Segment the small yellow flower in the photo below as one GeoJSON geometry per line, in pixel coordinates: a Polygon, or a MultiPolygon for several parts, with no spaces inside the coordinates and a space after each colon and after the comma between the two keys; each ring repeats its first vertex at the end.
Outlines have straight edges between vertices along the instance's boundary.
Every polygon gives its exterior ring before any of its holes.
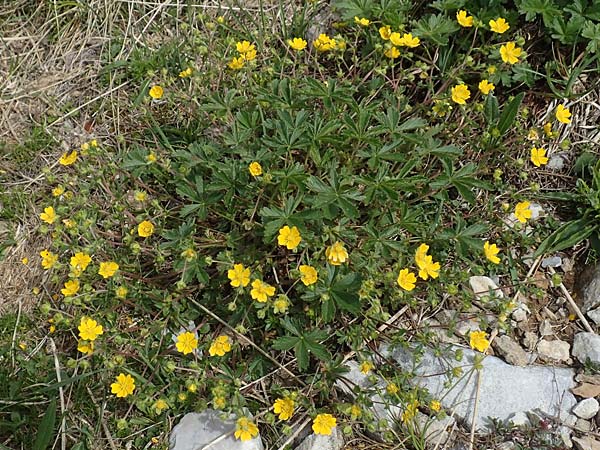
{"type": "Polygon", "coordinates": [[[65,288],[61,289],[61,293],[66,297],[74,296],[79,290],[80,288],[80,284],[78,280],[70,280],[66,282],[65,281],[64,287],[65,288]]]}
{"type": "Polygon", "coordinates": [[[101,262],[100,265],[98,273],[99,274],[104,278],[106,279],[112,277],[116,272],[119,268],[119,266],[116,262],[112,261],[107,261],[109,262],[101,262]]]}
{"type": "Polygon", "coordinates": [[[62,222],[65,226],[68,230],[69,229],[73,228],[76,224],[76,223],[74,220],[70,219],[66,218],[68,219],[63,219],[62,222]]]}
{"type": "Polygon", "coordinates": [[[279,230],[278,243],[279,245],[284,246],[289,250],[295,250],[300,243],[302,239],[299,231],[297,227],[295,226],[290,227],[286,225],[279,230]]]}
{"type": "Polygon", "coordinates": [[[350,408],[349,412],[352,419],[355,420],[361,417],[362,413],[362,411],[359,405],[355,404],[353,404],[350,408]]]}
{"type": "Polygon", "coordinates": [[[80,147],[82,151],[82,154],[88,154],[89,148],[90,148],[90,144],[86,142],[84,143],[82,143],[80,147]]]}
{"type": "Polygon", "coordinates": [[[556,109],[555,114],[556,119],[560,122],[565,124],[569,124],[571,121],[570,116],[571,118],[571,114],[568,108],[563,104],[559,104],[556,109]]]}
{"type": "Polygon", "coordinates": [[[90,141],[90,146],[96,148],[94,147],[98,147],[98,143],[96,139],[94,139],[90,141]]]}
{"type": "Polygon", "coordinates": [[[273,409],[275,414],[279,415],[279,419],[284,421],[288,420],[292,417],[294,409],[295,403],[293,399],[285,397],[287,398],[279,398],[274,402],[273,409]]]}
{"type": "Polygon", "coordinates": [[[43,213],[40,214],[40,219],[46,223],[51,224],[52,224],[56,221],[57,217],[57,216],[53,207],[51,206],[50,206],[45,208],[43,213]]]}
{"type": "Polygon", "coordinates": [[[513,64],[517,63],[522,52],[522,49],[516,46],[514,42],[510,41],[500,47],[500,54],[503,61],[504,62],[512,65],[513,64]]]}
{"type": "Polygon", "coordinates": [[[297,51],[301,51],[305,49],[307,45],[307,41],[301,38],[292,38],[294,39],[289,39],[287,42],[290,47],[294,50],[297,51]]]}
{"type": "Polygon", "coordinates": [[[279,295],[275,301],[273,303],[273,309],[274,313],[279,314],[283,314],[287,312],[289,306],[289,302],[288,298],[284,295],[279,295]]]}
{"type": "Polygon", "coordinates": [[[313,43],[313,45],[317,51],[324,52],[336,49],[336,41],[325,34],[322,33],[313,43]]]}
{"type": "Polygon", "coordinates": [[[218,16],[216,19],[217,23],[222,24],[225,22],[225,18],[222,16],[218,16]]]}
{"type": "Polygon", "coordinates": [[[146,157],[146,161],[151,164],[157,161],[157,158],[155,153],[154,152],[150,152],[146,157]]]}
{"type": "Polygon", "coordinates": [[[246,40],[239,42],[236,43],[236,50],[242,55],[247,54],[245,53],[256,51],[256,49],[255,45],[246,40]]]}
{"type": "Polygon", "coordinates": [[[441,402],[437,400],[432,400],[430,403],[430,409],[435,412],[439,412],[441,409],[441,402]]]}
{"type": "Polygon", "coordinates": [[[309,265],[301,265],[299,268],[302,283],[307,286],[311,285],[317,282],[318,278],[318,274],[316,269],[309,265]]]}
{"type": "Polygon", "coordinates": [[[59,164],[66,166],[73,164],[77,159],[78,155],[78,151],[74,150],[70,153],[65,152],[59,159],[59,164]]]}
{"type": "Polygon", "coordinates": [[[497,244],[491,244],[487,241],[486,241],[483,248],[484,250],[485,257],[494,264],[498,264],[500,263],[500,259],[497,255],[500,251],[500,249],[495,245],[497,244]]]}
{"type": "Polygon", "coordinates": [[[542,148],[538,148],[534,147],[531,150],[530,158],[532,163],[536,166],[539,167],[548,163],[549,159],[546,155],[546,150],[542,148]]]}
{"type": "Polygon", "coordinates": [[[403,412],[401,416],[401,419],[404,424],[408,423],[415,417],[418,410],[418,406],[419,404],[417,400],[413,400],[410,404],[407,405],[403,412]]]}
{"type": "Polygon", "coordinates": [[[530,202],[526,201],[518,203],[515,207],[515,211],[514,212],[515,216],[519,222],[524,223],[526,223],[527,219],[531,218],[532,216],[532,212],[529,208],[530,204],[530,202]]]}
{"type": "Polygon", "coordinates": [[[507,31],[510,27],[509,25],[504,18],[500,17],[495,20],[491,20],[489,21],[489,25],[492,31],[501,34],[507,31]]]}
{"type": "Polygon", "coordinates": [[[552,129],[552,123],[548,122],[543,126],[544,134],[545,132],[546,137],[552,137],[553,132],[552,129]]]}
{"type": "Polygon", "coordinates": [[[238,70],[244,67],[245,61],[242,55],[239,57],[233,57],[231,61],[228,64],[229,69],[238,70]]]}
{"type": "Polygon", "coordinates": [[[337,424],[336,418],[330,414],[319,414],[313,421],[312,428],[315,434],[320,435],[331,435],[333,428],[335,428],[337,424]]]}
{"type": "Polygon", "coordinates": [[[342,242],[338,241],[326,249],[326,257],[329,263],[333,265],[340,265],[348,260],[348,253],[344,246],[342,242]]]}
{"type": "Polygon", "coordinates": [[[181,334],[177,336],[177,340],[176,345],[177,350],[185,355],[191,353],[197,349],[198,344],[198,340],[193,333],[188,331],[181,334]]]}
{"type": "Polygon", "coordinates": [[[370,24],[370,20],[366,18],[360,18],[356,16],[354,18],[354,22],[359,25],[364,27],[368,27],[370,24]]]}
{"type": "Polygon", "coordinates": [[[386,389],[387,394],[392,395],[398,394],[399,390],[398,386],[394,383],[393,382],[387,384],[386,389]]]}
{"type": "Polygon", "coordinates": [[[248,170],[252,176],[256,177],[260,176],[263,172],[262,167],[259,162],[252,162],[249,166],[248,170]]]}
{"type": "MultiPolygon", "coordinates": [[[[78,343],[77,350],[82,353],[89,355],[93,354],[94,348],[94,344],[93,342],[89,342],[85,340],[79,340],[78,343]]],[[[53,324],[51,327],[51,333],[53,332],[52,330],[53,324]]]]}
{"type": "Polygon", "coordinates": [[[398,285],[402,288],[408,291],[412,291],[415,287],[416,279],[415,275],[407,269],[402,269],[399,273],[397,280],[398,285]]]}
{"type": "Polygon", "coordinates": [[[248,62],[252,61],[256,58],[257,54],[257,51],[255,50],[251,50],[247,52],[241,55],[241,56],[244,60],[248,62]]]}
{"type": "Polygon", "coordinates": [[[478,86],[479,90],[485,95],[489,94],[489,93],[495,89],[495,84],[491,83],[486,79],[485,79],[481,81],[480,82],[478,86]]]}
{"type": "Polygon", "coordinates": [[[83,316],[78,327],[79,333],[80,338],[87,341],[94,341],[98,336],[103,334],[103,327],[94,320],[83,316]]]}
{"type": "Polygon", "coordinates": [[[473,25],[473,20],[474,20],[473,16],[468,16],[468,15],[467,11],[463,10],[459,10],[456,14],[456,19],[460,26],[465,27],[472,27],[473,25]]]}
{"type": "Polygon", "coordinates": [[[419,269],[419,273],[418,274],[421,279],[426,280],[430,277],[433,279],[437,278],[439,275],[440,265],[439,261],[434,263],[431,256],[427,255],[422,263],[423,264],[418,265],[419,269]]]}
{"type": "Polygon", "coordinates": [[[374,365],[369,361],[364,361],[360,364],[359,368],[361,373],[365,374],[363,375],[368,375],[374,367],[374,365]]]}
{"type": "Polygon", "coordinates": [[[128,289],[126,287],[122,286],[121,286],[116,289],[116,294],[117,298],[121,299],[125,299],[128,293],[128,289]]]}
{"type": "Polygon", "coordinates": [[[47,250],[44,250],[40,252],[40,256],[42,257],[42,261],[41,264],[43,268],[47,270],[51,268],[55,265],[58,260],[58,255],[51,252],[47,250]]]}
{"type": "Polygon", "coordinates": [[[111,392],[119,398],[123,398],[129,396],[134,392],[135,388],[135,381],[131,375],[127,374],[120,373],[116,378],[116,382],[111,384],[111,392]]]}
{"type": "Polygon", "coordinates": [[[209,348],[209,356],[223,356],[227,353],[231,351],[231,342],[229,337],[225,335],[220,335],[212,342],[209,348]]]}
{"type": "Polygon", "coordinates": [[[380,26],[379,31],[380,37],[384,40],[389,40],[392,34],[391,27],[387,25],[385,25],[381,27],[380,26]]]}
{"type": "Polygon", "coordinates": [[[470,92],[467,86],[463,84],[454,86],[451,90],[451,95],[454,102],[458,104],[465,105],[467,100],[470,98],[470,92]]]}
{"type": "Polygon", "coordinates": [[[490,344],[486,337],[485,331],[471,331],[470,336],[470,347],[481,352],[485,352],[488,348],[490,344]]]}
{"type": "Polygon", "coordinates": [[[187,387],[188,391],[192,393],[196,393],[197,389],[197,385],[194,383],[190,383],[187,387]]]}
{"type": "Polygon", "coordinates": [[[225,397],[219,396],[217,396],[213,398],[213,404],[216,409],[221,409],[225,408],[226,404],[226,400],[225,397]]]}
{"type": "Polygon", "coordinates": [[[152,235],[154,231],[154,225],[149,221],[145,220],[139,224],[137,228],[138,234],[141,237],[148,237],[152,235]]]}
{"type": "Polygon", "coordinates": [[[23,257],[21,261],[23,265],[28,265],[29,263],[29,258],[27,257],[23,257]]]}
{"type": "Polygon", "coordinates": [[[250,281],[250,269],[243,266],[243,264],[235,264],[233,269],[228,269],[228,277],[230,281],[230,285],[233,287],[243,287],[247,286],[250,281]]]}
{"type": "Polygon", "coordinates": [[[54,197],[58,197],[62,195],[65,191],[65,188],[62,186],[58,186],[52,190],[52,194],[54,197]]]}
{"type": "Polygon", "coordinates": [[[70,258],[70,266],[79,273],[85,271],[91,261],[92,260],[90,256],[80,251],[70,258]]]}
{"type": "Polygon", "coordinates": [[[155,410],[156,414],[160,414],[165,410],[169,409],[169,406],[167,402],[163,399],[158,399],[153,405],[153,409],[155,410]]]}
{"type": "Polygon", "coordinates": [[[158,85],[155,85],[150,88],[149,93],[150,97],[156,100],[161,99],[164,93],[164,91],[162,87],[158,85]]]}
{"type": "Polygon", "coordinates": [[[273,296],[275,293],[275,287],[272,286],[260,280],[256,279],[252,281],[252,288],[250,293],[252,298],[256,300],[261,303],[263,303],[267,301],[269,297],[273,296]]]}
{"type": "Polygon", "coordinates": [[[139,202],[143,202],[146,201],[147,197],[147,193],[144,191],[135,191],[134,195],[134,199],[139,202]]]}
{"type": "Polygon", "coordinates": [[[384,56],[388,57],[386,58],[394,59],[398,58],[400,56],[400,52],[398,48],[394,46],[392,46],[384,52],[384,56]]]}
{"type": "Polygon", "coordinates": [[[420,39],[417,37],[413,37],[411,33],[406,33],[401,36],[400,37],[400,33],[395,32],[390,35],[390,40],[394,46],[405,46],[411,48],[418,47],[420,43],[420,39]]]}
{"type": "Polygon", "coordinates": [[[237,420],[236,425],[236,430],[234,434],[235,438],[240,440],[243,442],[248,441],[254,438],[258,435],[258,428],[255,423],[246,417],[242,417],[237,420]]]}
{"type": "Polygon", "coordinates": [[[498,68],[494,65],[490,65],[487,70],[489,75],[494,75],[496,73],[497,69],[498,68]]]}
{"type": "Polygon", "coordinates": [[[193,68],[189,67],[180,72],[179,75],[180,78],[185,78],[191,76],[193,72],[193,68]]]}

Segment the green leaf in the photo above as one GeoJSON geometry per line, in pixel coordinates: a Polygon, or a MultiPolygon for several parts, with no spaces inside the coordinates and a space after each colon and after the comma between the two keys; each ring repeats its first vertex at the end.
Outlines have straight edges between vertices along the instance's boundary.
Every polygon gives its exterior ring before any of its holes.
{"type": "Polygon", "coordinates": [[[350,273],[342,278],[342,279],[334,283],[330,290],[331,297],[336,301],[337,306],[341,309],[357,315],[360,311],[360,300],[358,295],[358,291],[361,286],[362,280],[360,275],[356,273],[350,273]]]}
{"type": "Polygon", "coordinates": [[[298,362],[298,366],[301,371],[305,371],[309,365],[309,354],[307,346],[305,340],[299,340],[295,348],[295,355],[298,362]]]}
{"type": "Polygon", "coordinates": [[[325,323],[328,323],[332,321],[335,315],[336,308],[333,299],[325,299],[327,300],[322,300],[321,307],[321,312],[322,318],[325,323]]]}
{"type": "Polygon", "coordinates": [[[513,124],[517,114],[520,106],[524,97],[524,93],[519,93],[503,110],[498,123],[498,130],[501,136],[505,134],[513,124]]]}
{"type": "Polygon", "coordinates": [[[46,450],[53,439],[55,432],[56,413],[57,403],[56,398],[53,398],[50,403],[40,423],[32,450],[46,450]]]}
{"type": "Polygon", "coordinates": [[[273,349],[281,351],[287,351],[293,348],[299,342],[300,338],[295,336],[283,336],[274,340],[272,346],[273,349]]]}
{"type": "Polygon", "coordinates": [[[492,127],[497,122],[499,114],[499,106],[497,98],[493,94],[489,93],[484,104],[484,115],[489,126],[492,127]]]}
{"type": "Polygon", "coordinates": [[[591,223],[588,218],[582,218],[576,220],[570,221],[562,225],[542,242],[534,254],[534,258],[547,253],[551,253],[569,248],[588,238],[593,233],[598,230],[599,225],[591,223]]]}

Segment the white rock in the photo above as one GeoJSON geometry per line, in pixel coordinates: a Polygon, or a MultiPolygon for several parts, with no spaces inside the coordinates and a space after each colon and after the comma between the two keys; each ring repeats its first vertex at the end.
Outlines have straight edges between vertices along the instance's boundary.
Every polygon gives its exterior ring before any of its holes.
{"type": "Polygon", "coordinates": [[[206,410],[201,413],[188,413],[181,419],[178,425],[173,428],[170,438],[170,450],[197,450],[210,443],[221,436],[228,435],[225,438],[213,444],[209,450],[263,450],[263,445],[260,436],[245,442],[235,439],[233,433],[236,427],[236,419],[235,415],[230,415],[226,420],[221,419],[221,412],[210,410],[206,410]]]}
{"type": "Polygon", "coordinates": [[[553,268],[560,267],[562,264],[562,258],[559,256],[551,256],[553,257],[548,257],[543,259],[541,263],[542,268],[553,267],[553,268]]]}
{"type": "Polygon", "coordinates": [[[545,212],[543,208],[540,204],[535,203],[531,203],[529,207],[532,213],[531,219],[532,221],[544,216],[545,212]]]}
{"type": "Polygon", "coordinates": [[[578,450],[600,450],[600,442],[589,436],[585,437],[579,438],[572,438],[578,450]]]}
{"type": "Polygon", "coordinates": [[[434,417],[430,417],[420,412],[418,412],[415,418],[415,423],[419,431],[422,432],[427,444],[432,447],[439,446],[443,447],[446,443],[449,437],[448,429],[455,423],[455,418],[446,415],[443,419],[438,419],[434,417]]]}
{"type": "Polygon", "coordinates": [[[509,419],[514,425],[518,426],[529,425],[529,419],[526,413],[522,412],[517,412],[509,419]]]}
{"type": "Polygon", "coordinates": [[[331,435],[320,435],[312,434],[305,438],[302,442],[295,450],[341,450],[344,446],[344,439],[343,435],[339,429],[336,426],[332,431],[331,435]]]}
{"type": "Polygon", "coordinates": [[[546,319],[541,322],[539,329],[539,332],[541,336],[550,336],[554,334],[552,329],[552,325],[548,319],[546,319]]]}
{"type": "Polygon", "coordinates": [[[600,364],[600,336],[594,333],[586,332],[580,332],[574,337],[572,354],[582,363],[585,364],[588,358],[593,363],[600,364]]]}
{"type": "Polygon", "coordinates": [[[591,430],[591,422],[586,420],[578,418],[576,423],[575,425],[575,429],[582,432],[590,432],[591,430]]]}
{"type": "Polygon", "coordinates": [[[551,156],[546,166],[549,169],[558,171],[563,169],[565,164],[565,159],[560,155],[554,155],[552,156],[551,156]]]}
{"type": "Polygon", "coordinates": [[[588,317],[597,325],[600,326],[600,308],[596,308],[598,309],[594,309],[587,312],[588,317]]]}
{"type": "Polygon", "coordinates": [[[537,346],[537,351],[539,355],[542,359],[559,362],[566,361],[570,358],[570,344],[564,341],[558,340],[548,340],[542,339],[537,346]]]}
{"type": "Polygon", "coordinates": [[[530,310],[526,304],[522,304],[518,306],[512,311],[511,315],[514,320],[518,322],[522,322],[526,320],[528,315],[529,313],[530,315],[530,310]]]}
{"type": "Polygon", "coordinates": [[[595,269],[593,273],[589,282],[582,288],[583,303],[581,308],[584,313],[599,306],[600,306],[600,264],[595,269]]]}
{"type": "Polygon", "coordinates": [[[504,298],[504,295],[502,291],[498,286],[491,278],[484,276],[471,276],[469,281],[471,288],[478,299],[483,300],[489,298],[491,294],[494,298],[504,298]]]}
{"type": "Polygon", "coordinates": [[[527,354],[515,340],[508,336],[498,336],[493,343],[494,349],[510,364],[518,366],[527,366],[529,358],[527,354]]]}
{"type": "Polygon", "coordinates": [[[598,402],[595,398],[588,398],[581,401],[573,408],[572,412],[577,416],[582,419],[590,419],[596,415],[600,409],[600,406],[598,402]]]}

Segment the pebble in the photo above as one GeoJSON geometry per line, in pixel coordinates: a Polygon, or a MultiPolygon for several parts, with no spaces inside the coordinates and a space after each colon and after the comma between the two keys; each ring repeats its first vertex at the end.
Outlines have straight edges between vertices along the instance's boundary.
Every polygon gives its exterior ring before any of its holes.
{"type": "Polygon", "coordinates": [[[517,342],[510,337],[505,335],[503,336],[499,336],[493,341],[494,349],[509,363],[516,366],[526,366],[529,358],[526,353],[517,342]]]}
{"type": "Polygon", "coordinates": [[[541,359],[559,362],[563,362],[569,360],[570,356],[570,344],[564,341],[558,340],[548,340],[542,339],[537,346],[537,351],[541,359]]]}
{"type": "Polygon", "coordinates": [[[579,402],[571,411],[578,417],[582,419],[590,419],[596,415],[600,409],[600,406],[598,402],[595,398],[588,398],[579,402]]]}
{"type": "Polygon", "coordinates": [[[600,308],[596,308],[598,309],[590,310],[587,314],[588,316],[596,325],[600,326],[600,308]]]}
{"type": "Polygon", "coordinates": [[[596,364],[600,364],[600,336],[594,333],[586,332],[580,332],[574,337],[572,354],[583,364],[585,364],[587,359],[596,364]]]}

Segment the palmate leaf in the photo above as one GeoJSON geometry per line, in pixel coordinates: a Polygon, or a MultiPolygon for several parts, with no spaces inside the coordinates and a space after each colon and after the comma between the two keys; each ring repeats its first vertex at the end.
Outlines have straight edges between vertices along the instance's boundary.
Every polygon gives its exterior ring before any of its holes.
{"type": "Polygon", "coordinates": [[[447,46],[449,41],[449,37],[460,29],[455,20],[451,20],[443,14],[439,14],[437,15],[431,15],[427,17],[424,17],[418,21],[414,30],[415,35],[433,42],[441,46],[447,46]]]}

